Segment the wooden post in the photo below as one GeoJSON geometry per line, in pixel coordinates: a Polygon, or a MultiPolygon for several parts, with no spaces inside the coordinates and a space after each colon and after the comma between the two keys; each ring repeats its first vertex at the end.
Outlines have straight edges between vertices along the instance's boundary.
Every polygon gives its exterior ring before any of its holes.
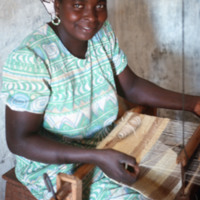
{"type": "Polygon", "coordinates": [[[200,126],[198,126],[191,138],[189,140],[185,147],[180,153],[177,158],[177,164],[181,163],[184,168],[187,164],[189,160],[194,153],[200,143],[200,126]]]}

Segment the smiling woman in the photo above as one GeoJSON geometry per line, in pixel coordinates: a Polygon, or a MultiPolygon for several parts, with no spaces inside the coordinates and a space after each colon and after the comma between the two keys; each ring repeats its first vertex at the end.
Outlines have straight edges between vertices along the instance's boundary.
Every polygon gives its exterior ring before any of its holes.
{"type": "Polygon", "coordinates": [[[87,48],[87,41],[93,37],[102,27],[107,17],[107,13],[106,2],[105,0],[96,1],[92,0],[82,1],[84,0],[66,1],[67,0],[60,2],[59,0],[55,0],[55,8],[56,16],[60,19],[61,23],[57,26],[51,26],[52,28],[61,40],[65,47],[74,55],[80,58],[84,58],[87,48]]]}
{"type": "MultiPolygon", "coordinates": [[[[110,24],[107,20],[106,0],[56,0],[51,3],[51,14],[58,19],[57,23],[50,22],[42,26],[27,37],[18,48],[13,51],[8,58],[3,69],[3,78],[2,97],[6,105],[6,136],[9,149],[17,155],[16,176],[32,193],[38,199],[50,199],[51,194],[49,194],[43,180],[43,173],[48,174],[54,186],[56,185],[56,177],[59,172],[71,174],[81,163],[90,163],[96,165],[95,170],[84,179],[83,199],[110,199],[142,199],[141,195],[134,191],[111,182],[107,176],[119,182],[130,185],[137,179],[139,170],[134,158],[114,150],[107,149],[99,151],[95,148],[98,142],[105,138],[113,128],[118,112],[118,106],[117,93],[133,103],[175,109],[182,109],[182,98],[180,94],[163,89],[135,75],[128,67],[126,57],[120,47],[110,24]],[[128,165],[134,168],[134,172],[130,174],[123,166],[128,165]]],[[[200,115],[200,97],[185,95],[185,109],[200,115]]]]}
{"type": "Polygon", "coordinates": [[[47,190],[43,180],[43,173],[48,173],[55,187],[56,177],[59,172],[71,173],[78,167],[79,163],[92,163],[98,166],[92,174],[84,180],[83,199],[112,199],[112,197],[123,196],[123,199],[140,196],[135,191],[124,188],[112,183],[104,175],[100,168],[108,175],[119,181],[133,182],[137,175],[129,176],[123,166],[123,162],[127,162],[137,168],[134,158],[112,150],[94,150],[95,145],[109,133],[117,116],[118,106],[114,76],[123,71],[127,64],[126,57],[120,49],[107,18],[106,0],[66,0],[60,1],[56,0],[52,8],[52,3],[44,2],[53,19],[57,17],[61,22],[57,24],[51,23],[46,24],[28,36],[22,43],[9,57],[4,67],[4,76],[2,93],[7,106],[6,112],[7,142],[10,150],[17,155],[16,176],[32,193],[38,199],[50,199],[51,194],[47,190]],[[116,165],[116,169],[112,174],[110,169],[114,169],[112,165],[116,165]],[[115,66],[113,69],[111,63],[115,66]]]}

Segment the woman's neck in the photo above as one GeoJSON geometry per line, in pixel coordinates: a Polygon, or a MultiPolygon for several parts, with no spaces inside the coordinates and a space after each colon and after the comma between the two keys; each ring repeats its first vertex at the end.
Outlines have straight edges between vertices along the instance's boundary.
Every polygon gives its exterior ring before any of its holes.
{"type": "Polygon", "coordinates": [[[70,53],[76,57],[83,59],[85,58],[85,53],[86,55],[88,45],[88,41],[83,41],[77,40],[71,37],[69,39],[69,37],[63,30],[58,28],[59,27],[56,27],[50,23],[49,24],[56,34],[60,39],[65,47],[67,48],[70,53]]]}

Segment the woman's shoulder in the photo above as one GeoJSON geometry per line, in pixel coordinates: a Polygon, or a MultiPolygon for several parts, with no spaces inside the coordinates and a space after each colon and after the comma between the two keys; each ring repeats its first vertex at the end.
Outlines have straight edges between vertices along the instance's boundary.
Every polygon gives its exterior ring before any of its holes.
{"type": "Polygon", "coordinates": [[[8,59],[19,59],[23,57],[25,58],[34,57],[39,57],[43,60],[47,59],[48,57],[47,53],[45,50],[46,46],[54,41],[55,43],[57,39],[54,32],[50,27],[48,24],[44,24],[44,25],[40,27],[36,30],[31,33],[27,36],[25,38],[20,44],[19,46],[12,51],[8,57],[8,59]]]}
{"type": "Polygon", "coordinates": [[[115,36],[111,23],[107,20],[106,20],[103,25],[99,32],[95,35],[95,39],[99,40],[99,38],[101,38],[101,42],[103,41],[107,42],[105,41],[110,41],[114,39],[115,37],[115,36]]]}
{"type": "Polygon", "coordinates": [[[55,35],[53,31],[51,29],[48,24],[44,24],[44,25],[40,27],[31,33],[27,36],[25,38],[21,43],[19,47],[18,48],[25,46],[33,47],[39,45],[43,44],[46,40],[46,42],[50,40],[53,37],[55,37],[55,35]]]}
{"type": "Polygon", "coordinates": [[[107,19],[104,23],[102,27],[102,29],[105,29],[112,30],[112,27],[110,21],[107,19]]]}

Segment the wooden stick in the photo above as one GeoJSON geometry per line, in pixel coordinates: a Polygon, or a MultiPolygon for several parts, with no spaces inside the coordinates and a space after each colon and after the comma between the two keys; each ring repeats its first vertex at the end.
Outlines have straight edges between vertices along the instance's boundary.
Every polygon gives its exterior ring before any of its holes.
{"type": "Polygon", "coordinates": [[[74,176],[78,177],[81,181],[95,166],[92,164],[85,164],[81,166],[80,166],[74,174],[74,176]]]}
{"type": "Polygon", "coordinates": [[[68,200],[73,199],[78,200],[82,200],[82,181],[77,177],[73,175],[63,174],[65,173],[59,173],[57,176],[57,190],[58,190],[56,194],[57,200],[68,200]]]}
{"type": "Polygon", "coordinates": [[[200,143],[200,126],[198,126],[191,138],[189,140],[185,147],[180,153],[177,158],[177,164],[181,163],[184,168],[186,166],[188,161],[194,153],[200,143]]]}

